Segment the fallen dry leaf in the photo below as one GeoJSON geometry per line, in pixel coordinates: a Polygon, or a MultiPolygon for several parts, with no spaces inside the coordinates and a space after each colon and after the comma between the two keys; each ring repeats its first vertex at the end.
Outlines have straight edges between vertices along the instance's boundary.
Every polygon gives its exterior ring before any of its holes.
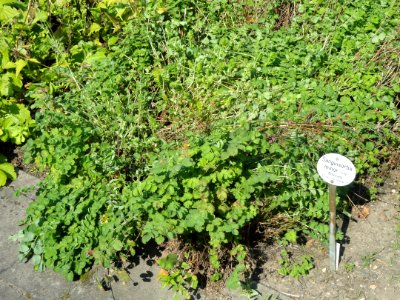
{"type": "Polygon", "coordinates": [[[164,269],[160,269],[159,274],[157,275],[162,276],[168,276],[169,275],[168,271],[164,269]]]}
{"type": "Polygon", "coordinates": [[[369,207],[365,206],[363,206],[357,209],[357,217],[360,219],[365,219],[369,216],[370,212],[370,211],[369,207]]]}

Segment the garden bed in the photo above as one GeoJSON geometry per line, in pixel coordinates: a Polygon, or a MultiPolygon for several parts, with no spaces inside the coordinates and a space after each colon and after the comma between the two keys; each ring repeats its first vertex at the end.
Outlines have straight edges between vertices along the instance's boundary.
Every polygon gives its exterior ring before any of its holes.
{"type": "MultiPolygon", "coordinates": [[[[0,4],[13,13],[2,17],[2,29],[8,34],[0,40],[2,60],[2,106],[6,117],[20,123],[18,129],[8,121],[2,123],[1,140],[20,144],[30,135],[23,148],[26,163],[35,163],[39,171],[48,174],[40,184],[36,201],[28,208],[24,228],[16,237],[20,242],[20,258],[32,260],[36,269],[52,268],[73,281],[88,272],[95,264],[110,268],[117,262],[126,260],[147,243],[180,245],[181,251],[166,253],[159,263],[164,270],[163,280],[185,296],[188,288],[196,288],[202,275],[209,282],[224,281],[231,288],[246,288],[242,281],[253,272],[251,248],[264,239],[281,243],[289,250],[291,245],[312,239],[326,242],[328,230],[326,186],[316,173],[316,163],[323,154],[337,152],[349,158],[357,168],[356,184],[340,190],[337,199],[339,217],[344,220],[349,211],[348,197],[354,202],[354,191],[363,190],[362,198],[375,199],[386,172],[398,164],[398,159],[393,154],[399,146],[399,22],[397,1],[340,1],[328,4],[316,1],[210,1],[188,1],[149,2],[145,5],[123,1],[77,2],[73,4],[57,2],[48,6],[40,2],[0,4]],[[22,107],[30,107],[35,123],[25,113],[21,119],[22,107]],[[24,35],[16,35],[18,25],[23,29],[24,35]],[[259,232],[250,238],[249,232],[259,232]]],[[[302,259],[303,268],[293,274],[288,257],[283,252],[283,273],[297,277],[305,274],[313,267],[312,258],[306,255],[302,259]]],[[[337,238],[342,239],[344,233],[339,230],[337,238]]]]}

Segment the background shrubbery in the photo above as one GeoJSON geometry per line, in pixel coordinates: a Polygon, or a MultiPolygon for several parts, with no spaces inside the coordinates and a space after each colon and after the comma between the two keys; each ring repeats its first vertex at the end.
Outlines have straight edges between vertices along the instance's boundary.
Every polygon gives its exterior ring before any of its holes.
{"type": "MultiPolygon", "coordinates": [[[[279,218],[300,234],[326,239],[328,229],[325,184],[317,177],[315,164],[323,153],[338,152],[350,158],[356,165],[360,183],[368,175],[380,183],[379,167],[399,145],[398,125],[399,107],[399,4],[395,1],[261,1],[152,1],[146,2],[110,1],[33,2],[32,7],[16,1],[3,1],[13,14],[2,20],[6,38],[1,38],[2,78],[7,78],[7,93],[2,94],[1,110],[12,101],[22,102],[36,111],[36,124],[24,148],[27,161],[34,162],[49,174],[40,185],[37,200],[28,208],[24,231],[19,234],[21,258],[31,258],[38,270],[48,266],[63,273],[70,279],[89,270],[95,262],[108,266],[114,261],[135,253],[135,248],[152,240],[160,244],[176,239],[187,244],[188,255],[180,257],[185,265],[173,263],[190,273],[190,252],[200,245],[209,252],[209,279],[221,279],[221,263],[227,259],[237,264],[228,282],[233,287],[247,269],[243,230],[249,226],[266,226],[279,218]],[[3,67],[7,60],[14,62],[13,67],[3,67]],[[26,52],[13,52],[19,44],[26,52]],[[24,35],[14,34],[21,27],[24,35]]],[[[194,285],[194,277],[185,277],[194,285]]],[[[32,127],[31,121],[27,121],[25,128],[32,127]]]]}

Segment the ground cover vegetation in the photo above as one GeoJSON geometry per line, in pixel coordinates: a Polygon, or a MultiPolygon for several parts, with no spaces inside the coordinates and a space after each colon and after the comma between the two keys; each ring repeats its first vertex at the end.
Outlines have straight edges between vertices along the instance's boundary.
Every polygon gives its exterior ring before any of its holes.
{"type": "MultiPolygon", "coordinates": [[[[20,259],[32,259],[36,269],[52,268],[72,280],[89,271],[94,263],[109,267],[116,261],[124,261],[144,244],[154,241],[167,247],[171,244],[178,245],[175,252],[159,261],[164,270],[160,278],[188,298],[187,288],[197,288],[199,275],[214,281],[225,279],[229,287],[237,287],[251,268],[249,257],[249,232],[257,232],[258,237],[282,238],[294,243],[298,237],[310,236],[326,241],[328,230],[326,187],[316,173],[316,162],[323,153],[336,152],[346,155],[356,166],[360,185],[371,177],[370,193],[374,194],[374,185],[381,182],[380,167],[399,146],[399,100],[400,6],[398,1],[341,0],[333,1],[114,1],[22,1],[3,0],[0,18],[3,34],[0,40],[1,59],[1,104],[0,139],[20,144],[31,134],[24,147],[27,162],[33,162],[48,174],[40,185],[36,200],[28,208],[23,230],[14,237],[20,241],[20,259]],[[35,122],[31,120],[26,107],[35,113],[35,122]]],[[[338,199],[340,213],[345,213],[346,190],[342,189],[338,199]]],[[[281,261],[287,275],[293,271],[287,256],[281,261]]],[[[306,256],[302,270],[311,269],[312,259],[306,256]]]]}

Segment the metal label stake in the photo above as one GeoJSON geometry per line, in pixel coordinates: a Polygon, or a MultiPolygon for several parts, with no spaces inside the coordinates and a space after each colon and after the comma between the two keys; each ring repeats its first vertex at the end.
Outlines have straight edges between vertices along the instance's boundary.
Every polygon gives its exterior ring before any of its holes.
{"type": "Polygon", "coordinates": [[[336,237],[336,186],[331,184],[329,184],[329,209],[330,213],[329,224],[330,231],[329,236],[329,250],[330,266],[332,270],[337,270],[337,265],[339,252],[338,254],[337,252],[336,237]]]}
{"type": "Polygon", "coordinates": [[[329,252],[330,266],[333,271],[338,269],[340,250],[340,244],[336,243],[336,186],[345,186],[351,183],[355,179],[356,171],[352,162],[347,158],[339,154],[333,153],[329,153],[320,158],[317,164],[317,169],[318,173],[323,180],[329,184],[328,188],[329,198],[329,225],[330,229],[329,238],[329,252]]]}

